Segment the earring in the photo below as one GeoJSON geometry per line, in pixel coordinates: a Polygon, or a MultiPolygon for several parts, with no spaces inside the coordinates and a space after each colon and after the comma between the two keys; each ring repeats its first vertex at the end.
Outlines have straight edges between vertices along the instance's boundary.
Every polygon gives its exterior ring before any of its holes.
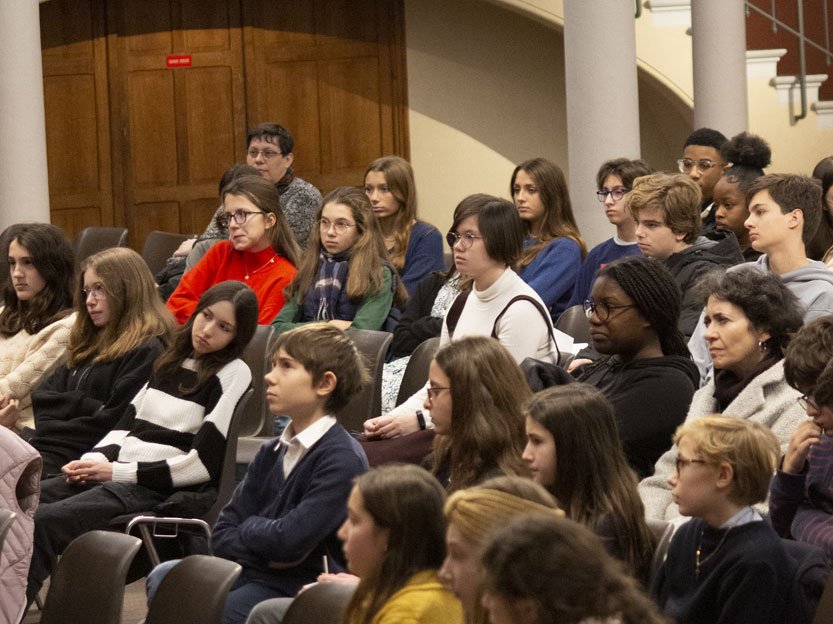
{"type": "Polygon", "coordinates": [[[766,352],[768,347],[767,348],[767,343],[764,341],[759,340],[758,343],[758,347],[761,352],[766,352]]]}

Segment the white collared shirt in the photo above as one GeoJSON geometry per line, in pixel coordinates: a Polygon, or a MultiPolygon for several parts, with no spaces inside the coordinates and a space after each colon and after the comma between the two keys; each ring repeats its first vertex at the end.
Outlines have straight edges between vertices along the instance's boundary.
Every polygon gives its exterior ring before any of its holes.
{"type": "Polygon", "coordinates": [[[287,447],[283,461],[283,470],[285,479],[294,468],[303,458],[312,446],[322,438],[336,422],[335,416],[324,416],[311,424],[299,434],[294,435],[294,423],[290,422],[284,430],[275,449],[279,451],[281,444],[287,447]]]}

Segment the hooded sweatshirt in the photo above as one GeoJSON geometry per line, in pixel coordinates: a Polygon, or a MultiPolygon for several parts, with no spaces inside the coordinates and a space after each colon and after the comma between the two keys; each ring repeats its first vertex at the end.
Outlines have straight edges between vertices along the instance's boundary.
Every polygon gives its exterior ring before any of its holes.
{"type": "Polygon", "coordinates": [[[665,260],[665,264],[671,273],[680,289],[682,298],[681,311],[678,327],[685,337],[689,338],[694,330],[703,306],[701,298],[694,287],[702,276],[713,270],[732,266],[744,262],[737,239],[732,232],[715,232],[711,233],[714,240],[701,237],[691,246],[680,252],[673,254],[665,260]]]}
{"type": "Polygon", "coordinates": [[[613,405],[624,450],[630,465],[641,478],[651,475],[655,463],[663,453],[671,447],[671,440],[676,427],[684,421],[698,383],[697,367],[689,358],[678,355],[670,355],[661,357],[640,359],[623,362],[617,355],[604,359],[589,366],[578,375],[578,381],[595,386],[610,400],[613,405]]]}
{"type": "MultiPolygon", "coordinates": [[[[786,286],[800,301],[804,309],[804,319],[805,323],[819,317],[833,314],[833,272],[821,261],[811,261],[798,269],[779,276],[786,286]]],[[[705,339],[705,328],[702,322],[698,322],[688,344],[689,349],[701,375],[701,385],[705,384],[711,375],[712,364],[705,339]]],[[[745,270],[754,269],[767,273],[771,272],[768,257],[765,253],[754,263],[744,263],[729,270],[745,270]]]]}

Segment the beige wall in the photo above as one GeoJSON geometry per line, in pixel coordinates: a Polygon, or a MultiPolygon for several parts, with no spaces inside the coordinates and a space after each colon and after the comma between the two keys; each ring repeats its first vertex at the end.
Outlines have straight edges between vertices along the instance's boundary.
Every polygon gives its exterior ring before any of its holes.
{"type": "MultiPolygon", "coordinates": [[[[421,216],[445,231],[450,224],[452,211],[461,198],[478,191],[508,197],[509,178],[516,163],[539,155],[549,158],[568,171],[564,78],[563,36],[557,24],[538,15],[525,14],[481,0],[406,0],[406,29],[410,117],[411,158],[417,180],[421,216]]],[[[645,72],[640,72],[640,121],[642,132],[642,155],[658,168],[672,168],[691,123],[690,109],[673,93],[645,72]]],[[[595,197],[572,198],[583,234],[591,245],[610,237],[611,227],[602,215],[595,197]]],[[[615,105],[616,95],[599,84],[599,95],[615,105]]],[[[547,14],[553,20],[558,7],[547,14]]]]}

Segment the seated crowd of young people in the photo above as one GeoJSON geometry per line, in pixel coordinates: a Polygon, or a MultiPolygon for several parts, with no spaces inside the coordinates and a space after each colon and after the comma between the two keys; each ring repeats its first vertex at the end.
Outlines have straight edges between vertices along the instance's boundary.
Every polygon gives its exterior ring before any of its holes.
{"type": "MultiPolygon", "coordinates": [[[[203,238],[183,246],[155,282],[141,256],[126,248],[108,249],[84,259],[76,276],[71,247],[58,227],[17,223],[0,236],[8,264],[0,321],[0,443],[11,458],[29,445],[39,457],[40,499],[21,535],[33,545],[0,571],[0,584],[22,617],[72,539],[128,513],[150,509],[177,494],[217,486],[234,408],[252,380],[241,356],[259,324],[273,327],[265,399],[271,413],[289,420],[279,437],[264,443],[212,529],[212,551],[243,566],[225,602],[224,624],[280,622],[292,599],[310,583],[347,583],[355,588],[344,622],[690,622],[793,622],[795,564],[783,539],[811,543],[833,565],[833,512],[828,455],[833,451],[833,273],[822,261],[832,250],[814,250],[833,211],[833,156],[816,165],[817,177],[763,173],[771,154],[764,139],[744,133],[731,139],[704,127],[687,138],[677,174],[659,173],[643,161],[619,158],[602,163],[597,176],[599,200],[616,234],[587,253],[560,167],[540,157],[524,161],[510,174],[511,201],[477,193],[459,202],[447,237],[453,263],[446,267],[440,231],[417,217],[416,185],[410,163],[392,155],[369,164],[361,188],[339,187],[324,195],[293,174],[292,136],[278,124],[261,124],[247,136],[247,165],[230,168],[220,185],[220,206],[203,238]],[[386,410],[366,421],[358,440],[339,424],[339,413],[370,380],[348,329],[393,330],[394,341],[385,370],[386,410]],[[440,338],[424,387],[398,406],[392,405],[409,356],[425,339],[440,338]],[[573,341],[552,323],[573,304],[583,306],[591,343],[565,368],[573,341]],[[656,561],[657,524],[675,529],[665,561],[656,561]],[[423,449],[414,465],[378,465],[410,446],[423,449]]],[[[149,599],[176,560],[154,568],[148,579],[149,599]]],[[[22,508],[12,489],[7,506],[22,508]]]]}

